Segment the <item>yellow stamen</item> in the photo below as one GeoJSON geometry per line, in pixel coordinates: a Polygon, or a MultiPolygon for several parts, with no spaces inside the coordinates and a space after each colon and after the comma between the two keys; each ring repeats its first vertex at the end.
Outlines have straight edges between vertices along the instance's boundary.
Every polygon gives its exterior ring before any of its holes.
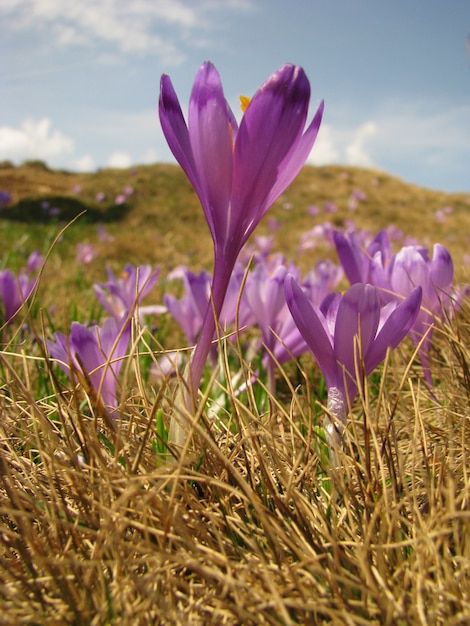
{"type": "Polygon", "coordinates": [[[251,100],[251,98],[247,96],[242,95],[241,94],[239,98],[240,102],[240,105],[243,112],[244,114],[251,100]]]}

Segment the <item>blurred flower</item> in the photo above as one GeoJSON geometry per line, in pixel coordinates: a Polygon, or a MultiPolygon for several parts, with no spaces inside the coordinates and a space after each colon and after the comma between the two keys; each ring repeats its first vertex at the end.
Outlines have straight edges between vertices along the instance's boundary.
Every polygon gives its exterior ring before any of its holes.
{"type": "Polygon", "coordinates": [[[55,332],[54,341],[46,340],[47,347],[52,357],[57,360],[60,367],[72,380],[77,380],[93,400],[100,399],[108,412],[112,417],[117,416],[117,378],[128,348],[130,336],[130,322],[124,320],[120,324],[113,318],[107,318],[101,327],[97,326],[88,327],[78,322],[72,322],[70,336],[55,332]]]}
{"type": "Polygon", "coordinates": [[[333,202],[329,201],[325,201],[324,208],[325,213],[334,213],[338,211],[338,208],[333,202]]]}
{"type": "Polygon", "coordinates": [[[97,253],[93,244],[86,242],[79,242],[76,247],[77,253],[76,257],[78,262],[85,264],[89,263],[96,257],[97,253]]]}
{"type": "Polygon", "coordinates": [[[268,227],[271,232],[274,232],[278,230],[282,225],[283,221],[270,216],[269,218],[268,216],[268,227]]]}
{"type": "Polygon", "coordinates": [[[37,279],[29,277],[27,273],[21,272],[17,277],[10,269],[5,269],[0,272],[0,297],[3,303],[4,313],[4,319],[5,323],[9,323],[27,299],[35,287],[37,279]]]}
{"type": "Polygon", "coordinates": [[[271,356],[274,352],[282,325],[286,317],[290,317],[284,294],[284,281],[287,274],[287,268],[283,265],[279,265],[271,274],[265,264],[260,263],[247,275],[243,296],[244,294],[243,304],[250,313],[253,321],[260,329],[264,348],[266,352],[266,358],[268,373],[268,386],[274,394],[274,374],[275,364],[271,356]]]}
{"type": "Polygon", "coordinates": [[[134,188],[131,186],[125,186],[122,191],[123,195],[127,197],[133,194],[134,192],[134,188]]]}
{"type": "Polygon", "coordinates": [[[41,268],[44,261],[44,257],[38,250],[34,250],[29,256],[26,263],[25,272],[28,273],[36,272],[41,268]]]}
{"type": "Polygon", "coordinates": [[[331,243],[334,229],[330,222],[326,222],[317,225],[302,234],[297,252],[299,253],[307,251],[316,247],[319,242],[325,243],[323,242],[331,243]]]}
{"type": "Polygon", "coordinates": [[[368,195],[364,192],[358,189],[353,189],[350,196],[348,200],[348,208],[351,212],[352,211],[356,210],[360,202],[366,199],[368,195]]]}
{"type": "Polygon", "coordinates": [[[118,205],[124,204],[126,201],[126,196],[123,194],[118,194],[115,198],[115,204],[118,205]]]}
{"type": "Polygon", "coordinates": [[[451,206],[447,206],[440,209],[437,209],[434,214],[438,222],[443,223],[446,221],[448,215],[451,215],[453,212],[453,207],[451,206]]]}
{"type": "Polygon", "coordinates": [[[211,63],[204,63],[196,76],[190,96],[188,126],[184,119],[178,99],[168,76],[162,76],[159,105],[160,118],[163,131],[171,150],[197,192],[207,220],[214,244],[214,271],[211,294],[199,340],[192,358],[190,376],[192,397],[195,398],[232,272],[240,251],[264,214],[295,177],[309,156],[320,125],[323,109],[322,102],[309,128],[304,132],[310,97],[310,85],[302,68],[286,64],[268,78],[251,99],[239,126],[224,96],[219,74],[211,63]]]}
{"type": "Polygon", "coordinates": [[[0,189],[0,206],[4,206],[10,203],[12,199],[11,193],[9,191],[2,189],[0,189]]]}
{"type": "Polygon", "coordinates": [[[185,292],[180,299],[169,293],[164,293],[163,300],[168,311],[181,327],[188,341],[189,345],[195,345],[202,323],[210,294],[211,274],[203,269],[199,274],[195,274],[185,267],[182,267],[178,276],[182,278],[185,292]]]}
{"type": "Polygon", "coordinates": [[[295,322],[319,366],[324,376],[328,392],[328,415],[325,420],[325,428],[329,444],[333,447],[341,443],[348,407],[357,394],[358,384],[374,370],[384,359],[388,348],[395,348],[407,334],[419,312],[422,290],[417,286],[403,302],[393,301],[381,307],[378,291],[374,286],[361,283],[354,284],[344,294],[332,293],[327,296],[319,307],[311,304],[307,296],[291,275],[285,281],[286,300],[295,322]]]}
{"type": "Polygon", "coordinates": [[[324,299],[330,292],[334,291],[343,277],[344,272],[341,266],[336,264],[331,260],[319,260],[315,266],[308,271],[302,282],[302,287],[312,304],[319,306],[324,299]]]}
{"type": "Polygon", "coordinates": [[[151,364],[150,373],[153,377],[160,379],[164,379],[173,375],[180,370],[184,362],[182,351],[176,350],[174,351],[165,351],[162,355],[158,357],[157,361],[151,364]]]}
{"type": "Polygon", "coordinates": [[[97,299],[110,315],[117,321],[137,307],[139,317],[142,322],[145,315],[166,313],[166,307],[159,305],[140,306],[140,303],[155,285],[160,273],[160,268],[152,269],[151,265],[141,265],[136,267],[128,262],[120,276],[116,277],[112,270],[108,266],[106,270],[109,281],[94,284],[94,289],[97,299]]]}
{"type": "Polygon", "coordinates": [[[82,190],[82,186],[79,184],[75,184],[72,188],[73,193],[75,194],[79,194],[82,190]]]}
{"type": "Polygon", "coordinates": [[[436,319],[442,319],[452,303],[452,285],[454,270],[452,258],[447,248],[440,244],[434,244],[432,260],[429,256],[426,248],[415,246],[405,246],[386,263],[378,252],[374,255],[371,271],[371,282],[381,289],[380,296],[383,302],[389,302],[398,296],[405,297],[409,295],[417,285],[422,287],[422,305],[418,315],[409,333],[415,345],[420,345],[419,352],[420,358],[428,384],[433,384],[429,364],[429,355],[431,347],[434,324],[436,319]]]}
{"type": "Polygon", "coordinates": [[[98,233],[98,237],[101,242],[109,242],[114,241],[114,237],[107,232],[103,224],[99,224],[97,228],[98,233]]]}
{"type": "Polygon", "coordinates": [[[98,192],[95,197],[95,201],[97,202],[101,202],[105,200],[106,196],[104,192],[98,192]]]}
{"type": "Polygon", "coordinates": [[[352,284],[360,282],[367,283],[371,282],[370,275],[372,259],[377,252],[382,260],[383,265],[388,264],[391,254],[391,248],[388,236],[387,231],[383,230],[379,231],[368,245],[364,248],[360,235],[356,232],[351,232],[344,235],[340,230],[335,230],[333,234],[333,238],[339,258],[345,273],[350,283],[352,284]]]}

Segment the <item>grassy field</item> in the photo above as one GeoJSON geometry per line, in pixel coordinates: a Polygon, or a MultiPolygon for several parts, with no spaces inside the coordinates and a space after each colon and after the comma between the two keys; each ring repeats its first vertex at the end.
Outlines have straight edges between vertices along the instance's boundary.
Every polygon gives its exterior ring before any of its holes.
{"type": "MultiPolygon", "coordinates": [[[[191,445],[172,459],[165,448],[166,433],[181,382],[179,377],[159,379],[148,374],[161,351],[182,347],[182,337],[166,318],[152,330],[134,323],[132,348],[122,369],[120,419],[112,424],[90,393],[86,394],[50,362],[43,342],[57,330],[68,332],[71,321],[102,317],[93,292],[93,282],[106,280],[105,265],[119,273],[126,263],[161,265],[161,277],[147,302],[159,303],[168,287],[167,274],[181,263],[196,271],[212,268],[212,243],[197,197],[179,167],[163,164],[85,174],[52,171],[38,161],[18,167],[0,166],[0,188],[12,193],[12,203],[0,209],[2,267],[20,271],[33,249],[47,255],[36,292],[11,323],[3,326],[0,359],[0,624],[165,624],[264,625],[322,624],[453,625],[470,623],[470,323],[470,305],[464,298],[460,310],[437,327],[431,356],[435,387],[427,387],[409,341],[393,352],[362,388],[352,408],[338,467],[329,464],[321,432],[325,400],[324,383],[310,356],[289,363],[277,373],[278,393],[269,396],[265,388],[237,397],[228,380],[236,367],[249,379],[251,371],[239,346],[221,343],[220,369],[208,369],[202,390],[208,400],[193,418],[191,445]],[[77,258],[77,244],[92,243],[95,257],[87,264],[77,258]],[[212,402],[216,394],[225,397],[215,419],[212,402]]],[[[320,239],[311,250],[299,250],[301,236],[326,220],[340,228],[352,219],[358,228],[374,232],[392,225],[404,233],[397,247],[409,237],[428,247],[439,241],[453,253],[456,285],[469,283],[470,191],[452,194],[408,184],[383,172],[339,166],[306,167],[263,220],[255,234],[270,234],[270,217],[283,223],[274,233],[274,248],[306,270],[320,258],[336,258],[333,247],[320,239]],[[360,199],[353,208],[350,199],[360,191],[360,199]]]]}

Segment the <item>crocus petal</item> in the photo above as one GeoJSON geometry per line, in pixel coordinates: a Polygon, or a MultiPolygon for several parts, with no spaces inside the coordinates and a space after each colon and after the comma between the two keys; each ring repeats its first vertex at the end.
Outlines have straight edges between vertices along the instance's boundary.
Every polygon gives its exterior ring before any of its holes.
{"type": "Polygon", "coordinates": [[[60,367],[67,375],[70,375],[70,371],[69,364],[72,358],[69,346],[69,339],[63,333],[57,332],[54,336],[54,341],[47,339],[46,342],[47,349],[52,357],[57,360],[60,367]]]}
{"type": "Polygon", "coordinates": [[[369,271],[369,261],[361,247],[357,244],[352,235],[348,238],[343,235],[340,231],[333,231],[333,238],[340,262],[348,279],[351,284],[365,282],[367,279],[369,271]]]}
{"type": "Polygon", "coordinates": [[[419,250],[414,246],[405,246],[395,256],[393,265],[390,271],[390,280],[392,289],[396,294],[407,295],[418,285],[423,286],[424,291],[429,283],[429,267],[419,250]]]}
{"type": "Polygon", "coordinates": [[[334,348],[337,359],[346,369],[354,381],[356,377],[356,359],[360,357],[363,361],[376,334],[380,319],[380,307],[377,292],[373,286],[362,283],[355,283],[346,292],[340,302],[336,319],[334,339],[334,348]],[[355,341],[360,341],[359,353],[355,353],[355,341]],[[358,340],[354,339],[357,334],[358,340]]]}
{"type": "Polygon", "coordinates": [[[2,299],[4,307],[5,321],[8,322],[20,308],[22,303],[21,295],[16,277],[14,275],[8,268],[0,272],[0,295],[2,299]]]}
{"type": "Polygon", "coordinates": [[[198,194],[202,202],[205,201],[196,169],[187,126],[176,94],[169,76],[163,74],[160,85],[159,114],[162,129],[168,144],[173,154],[180,165],[198,194]]]}
{"type": "Polygon", "coordinates": [[[382,362],[385,357],[388,348],[396,348],[412,327],[420,310],[422,295],[422,289],[418,285],[408,297],[394,308],[383,324],[374,341],[365,355],[366,375],[370,374],[377,365],[382,362]]]}
{"type": "Polygon", "coordinates": [[[279,175],[268,196],[266,203],[267,207],[271,206],[290,184],[295,178],[304,165],[311,152],[320,128],[321,123],[324,110],[324,101],[321,101],[319,105],[312,121],[300,139],[298,144],[294,145],[279,166],[279,175]]]}
{"type": "Polygon", "coordinates": [[[452,258],[446,247],[441,244],[434,244],[433,255],[430,274],[433,285],[440,290],[448,294],[450,293],[450,288],[453,280],[454,272],[454,268],[452,258]]]}
{"type": "MultiPolygon", "coordinates": [[[[272,192],[280,175],[281,164],[285,169],[288,155],[292,155],[302,136],[307,115],[310,96],[310,84],[301,67],[286,64],[268,78],[253,97],[246,111],[239,128],[234,151],[234,172],[232,201],[233,221],[238,224],[238,236],[242,236],[245,241],[269,206],[268,202],[274,197],[272,192]]],[[[286,180],[292,181],[292,176],[282,180],[282,184],[275,189],[277,196],[282,192],[286,180]]],[[[312,138],[313,130],[309,131],[308,139],[312,138]]],[[[302,143],[302,155],[306,151],[302,143]]]]}
{"type": "Polygon", "coordinates": [[[203,195],[201,199],[211,233],[215,242],[226,236],[228,216],[232,184],[232,145],[233,139],[231,122],[234,115],[229,115],[229,107],[225,99],[219,74],[211,63],[204,63],[196,76],[190,99],[188,124],[190,141],[199,182],[203,195]]]}
{"type": "Polygon", "coordinates": [[[72,322],[70,338],[71,338],[71,347],[72,355],[78,357],[81,364],[92,380],[96,374],[95,370],[101,366],[103,362],[103,357],[98,345],[96,331],[94,328],[89,328],[78,322],[72,322]]]}
{"type": "Polygon", "coordinates": [[[122,365],[122,358],[126,353],[130,335],[130,322],[124,319],[119,325],[114,318],[107,318],[103,323],[102,328],[97,330],[98,334],[99,348],[102,353],[102,362],[109,361],[112,369],[116,376],[122,365]]]}
{"type": "Polygon", "coordinates": [[[312,353],[320,368],[325,378],[328,387],[338,386],[342,389],[344,388],[342,377],[338,381],[338,371],[337,364],[332,345],[332,339],[327,330],[324,318],[321,312],[309,302],[307,297],[303,291],[291,275],[287,275],[285,282],[285,293],[288,306],[294,320],[307,345],[312,353]]]}

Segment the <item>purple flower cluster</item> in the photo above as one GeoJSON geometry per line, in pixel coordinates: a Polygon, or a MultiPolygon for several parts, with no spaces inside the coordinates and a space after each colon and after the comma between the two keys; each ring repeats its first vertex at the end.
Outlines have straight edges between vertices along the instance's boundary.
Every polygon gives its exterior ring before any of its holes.
{"type": "MultiPolygon", "coordinates": [[[[170,148],[196,190],[205,214],[214,244],[214,271],[205,311],[188,378],[193,405],[237,258],[260,219],[300,170],[312,148],[321,122],[323,103],[304,133],[311,87],[301,68],[287,64],[271,76],[250,101],[239,127],[224,97],[219,75],[212,64],[206,62],[197,73],[190,99],[187,125],[169,77],[162,76],[159,107],[161,124],[170,148]]],[[[308,345],[324,374],[328,388],[331,419],[327,427],[330,443],[342,439],[335,420],[344,426],[346,408],[357,393],[357,385],[384,359],[388,348],[395,348],[408,333],[419,347],[424,369],[429,372],[427,356],[434,317],[442,313],[453,277],[453,268],[450,256],[443,246],[436,247],[432,261],[425,250],[411,245],[392,256],[388,233],[381,231],[365,246],[355,233],[346,235],[333,231],[333,237],[343,269],[353,286],[343,295],[331,292],[325,296],[320,305],[313,304],[286,267],[280,264],[271,271],[261,261],[247,278],[244,304],[260,327],[264,345],[269,355],[274,356],[277,342],[289,351],[286,338],[301,337],[291,343],[300,351],[303,342],[308,345]],[[296,327],[286,315],[286,301],[296,327]]],[[[351,195],[350,210],[367,198],[359,189],[351,195]]],[[[338,209],[332,202],[326,202],[325,211],[331,213],[338,209]]],[[[170,311],[173,303],[167,298],[170,311]]],[[[301,249],[307,249],[306,239],[301,249]]]]}
{"type": "MultiPolygon", "coordinates": [[[[159,267],[126,265],[120,277],[107,267],[107,281],[94,284],[95,296],[110,316],[101,326],[87,327],[74,321],[69,337],[59,333],[46,345],[64,370],[103,403],[113,417],[118,407],[116,380],[130,340],[130,320],[134,312],[142,324],[146,315],[169,313],[181,327],[189,344],[195,346],[185,375],[189,392],[184,400],[189,411],[195,408],[199,386],[209,355],[215,364],[218,333],[230,338],[256,325],[270,389],[275,392],[275,367],[310,350],[323,374],[328,392],[328,414],[325,421],[326,437],[333,450],[342,440],[348,410],[366,378],[408,334],[416,347],[428,382],[432,383],[429,360],[434,323],[449,312],[457,296],[452,287],[453,264],[448,250],[437,243],[431,258],[427,250],[411,240],[395,253],[392,249],[402,234],[389,228],[374,235],[356,230],[351,222],[343,233],[328,223],[316,226],[303,236],[297,253],[312,249],[320,241],[335,246],[340,264],[324,259],[303,276],[298,267],[272,250],[274,235],[250,238],[262,217],[300,171],[313,146],[322,120],[323,102],[307,126],[311,86],[302,68],[287,63],[269,77],[249,101],[239,124],[225,99],[219,74],[211,63],[204,63],[197,73],[190,96],[188,117],[186,122],[169,76],[161,78],[159,112],[162,128],[169,145],[199,197],[213,241],[214,253],[213,275],[204,270],[197,274],[182,266],[166,278],[182,280],[183,293],[178,299],[172,292],[163,294],[163,305],[140,305],[159,279],[159,267]],[[345,275],[352,285],[343,293],[335,291],[345,275]]],[[[363,191],[354,189],[347,205],[353,210],[368,197],[363,191]]],[[[173,363],[180,363],[180,352],[161,362],[163,372],[168,375],[173,363]]],[[[182,444],[188,428],[183,424],[173,442],[182,444]]],[[[337,206],[329,201],[324,204],[324,213],[336,213],[337,206]]],[[[21,287],[17,280],[22,304],[30,287],[21,287]]],[[[123,200],[134,192],[129,186],[122,191],[123,200]]],[[[308,210],[313,216],[320,210],[312,205],[308,210]]],[[[280,225],[271,222],[272,233],[280,225]]]]}
{"type": "Polygon", "coordinates": [[[140,306],[140,302],[147,296],[156,283],[160,272],[159,268],[153,269],[149,264],[136,267],[129,263],[125,267],[121,275],[117,277],[110,268],[106,268],[108,281],[94,284],[95,293],[99,302],[110,315],[101,326],[95,324],[90,327],[77,322],[72,322],[70,336],[55,332],[54,339],[47,341],[47,347],[52,357],[57,360],[61,368],[72,378],[78,382],[96,401],[100,402],[113,418],[117,415],[118,402],[116,389],[118,375],[129,344],[131,329],[131,316],[136,309],[142,323],[145,315],[160,314],[167,310],[163,305],[140,306]]]}

